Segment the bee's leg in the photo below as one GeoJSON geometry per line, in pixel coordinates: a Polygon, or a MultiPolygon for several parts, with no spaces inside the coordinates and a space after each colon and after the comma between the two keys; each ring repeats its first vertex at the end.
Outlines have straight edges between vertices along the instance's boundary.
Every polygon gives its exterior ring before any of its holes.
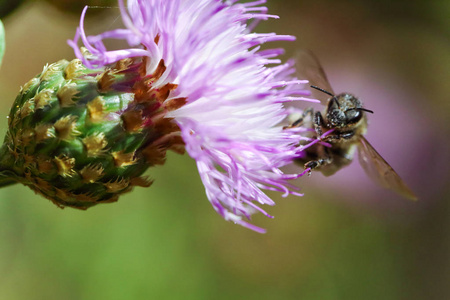
{"type": "Polygon", "coordinates": [[[319,138],[321,137],[323,133],[321,128],[325,126],[322,114],[318,111],[314,114],[313,125],[314,123],[314,128],[319,138]]]}
{"type": "Polygon", "coordinates": [[[310,107],[303,112],[302,117],[301,117],[290,125],[285,127],[284,129],[289,128],[293,128],[297,127],[302,126],[304,119],[308,116],[313,116],[314,111],[312,107],[310,107]]]}
{"type": "Polygon", "coordinates": [[[319,167],[330,164],[333,160],[331,155],[329,154],[329,150],[326,148],[322,154],[322,158],[316,159],[318,160],[313,160],[306,163],[305,163],[304,167],[305,169],[309,169],[308,174],[308,176],[311,175],[312,170],[313,170],[319,167]]]}

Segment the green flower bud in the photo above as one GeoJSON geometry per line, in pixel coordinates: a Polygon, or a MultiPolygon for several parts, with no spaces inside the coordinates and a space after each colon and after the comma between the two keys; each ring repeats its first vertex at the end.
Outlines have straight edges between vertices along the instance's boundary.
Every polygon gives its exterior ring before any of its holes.
{"type": "Polygon", "coordinates": [[[155,74],[145,76],[144,64],[141,59],[127,59],[119,61],[113,66],[95,70],[88,69],[76,58],[70,62],[64,60],[45,66],[43,72],[25,84],[17,97],[9,114],[9,126],[4,143],[0,150],[0,186],[20,182],[47,198],[60,207],[67,206],[82,209],[86,209],[96,204],[116,201],[120,194],[129,191],[135,186],[149,187],[153,181],[141,175],[151,166],[164,163],[166,151],[170,149],[183,153],[184,146],[179,134],[179,128],[171,119],[163,117],[170,108],[163,104],[171,90],[175,89],[177,85],[169,84],[157,90],[151,89],[151,82],[157,79],[165,65],[162,61],[155,74]]]}

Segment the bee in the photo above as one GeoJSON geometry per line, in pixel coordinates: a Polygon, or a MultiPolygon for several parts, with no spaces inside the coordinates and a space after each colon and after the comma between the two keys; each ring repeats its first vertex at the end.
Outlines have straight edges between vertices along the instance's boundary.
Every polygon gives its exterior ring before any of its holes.
{"type": "Polygon", "coordinates": [[[326,176],[332,175],[352,162],[356,148],[358,152],[358,156],[360,164],[370,178],[381,186],[392,190],[408,199],[417,200],[415,195],[394,170],[373,147],[364,136],[367,130],[367,113],[373,113],[373,111],[366,109],[358,98],[349,93],[334,94],[324,71],[316,57],[310,52],[301,52],[297,59],[299,72],[312,83],[311,87],[329,96],[326,100],[326,106],[324,112],[316,111],[312,108],[305,110],[302,116],[288,127],[294,127],[301,126],[313,129],[311,138],[317,138],[321,141],[306,148],[304,156],[297,159],[310,174],[311,170],[320,171],[326,176]]]}

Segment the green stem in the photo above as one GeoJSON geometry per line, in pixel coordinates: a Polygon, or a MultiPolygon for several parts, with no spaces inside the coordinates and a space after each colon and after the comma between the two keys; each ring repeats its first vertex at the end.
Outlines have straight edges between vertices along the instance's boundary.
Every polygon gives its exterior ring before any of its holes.
{"type": "Polygon", "coordinates": [[[17,182],[14,178],[16,177],[14,173],[8,167],[9,163],[10,165],[12,160],[11,156],[7,150],[7,146],[3,145],[0,149],[0,188],[11,185],[17,183],[17,182]]]}
{"type": "Polygon", "coordinates": [[[0,188],[4,187],[14,184],[18,183],[17,182],[17,181],[12,179],[8,176],[0,175],[0,188]]]}

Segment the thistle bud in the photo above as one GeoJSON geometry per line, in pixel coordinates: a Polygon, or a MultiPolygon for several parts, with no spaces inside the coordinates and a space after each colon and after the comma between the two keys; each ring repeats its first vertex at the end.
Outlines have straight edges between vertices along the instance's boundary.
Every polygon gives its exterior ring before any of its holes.
{"type": "MultiPolygon", "coordinates": [[[[164,163],[166,151],[172,149],[181,153],[184,148],[177,125],[164,115],[172,107],[164,102],[171,90],[175,89],[177,85],[169,84],[154,90],[151,85],[166,68],[162,59],[154,74],[147,75],[145,69],[145,59],[128,58],[98,69],[88,69],[77,59],[70,61],[62,60],[46,66],[40,74],[23,85],[13,105],[8,118],[9,126],[4,143],[0,150],[0,186],[20,182],[49,199],[59,207],[67,206],[82,209],[86,209],[96,204],[116,201],[121,194],[130,190],[135,186],[149,187],[153,181],[141,175],[151,166],[164,163]]],[[[183,102],[179,100],[176,106],[183,102]]]]}

